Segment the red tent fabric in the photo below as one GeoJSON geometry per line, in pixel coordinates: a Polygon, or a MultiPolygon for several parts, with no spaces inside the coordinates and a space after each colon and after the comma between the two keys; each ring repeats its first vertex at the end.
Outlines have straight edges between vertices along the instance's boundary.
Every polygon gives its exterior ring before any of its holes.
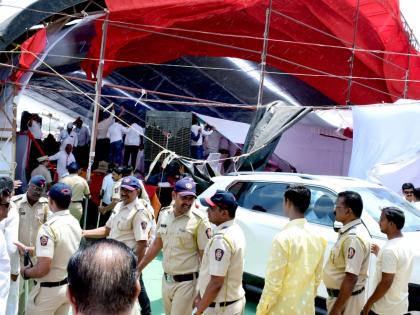
{"type": "MultiPolygon", "coordinates": [[[[19,59],[19,67],[25,69],[30,70],[32,63],[36,60],[36,56],[43,52],[46,46],[47,40],[47,35],[46,28],[43,28],[38,31],[21,45],[21,53],[19,59]]],[[[18,70],[12,75],[11,80],[14,82],[19,82],[21,78],[26,72],[26,70],[18,70]]]]}
{"type": "MultiPolygon", "coordinates": [[[[261,58],[266,11],[269,0],[156,0],[152,1],[130,0],[106,0],[110,12],[105,59],[153,63],[167,62],[185,55],[202,56],[236,57],[259,62],[261,58]],[[236,36],[225,36],[232,33],[236,36]]],[[[339,104],[346,104],[348,81],[334,76],[349,76],[351,50],[308,45],[297,42],[306,42],[331,46],[352,47],[357,0],[273,0],[273,12],[271,18],[267,63],[284,72],[290,73],[312,86],[339,104]],[[332,74],[333,76],[317,76],[321,74],[332,74]],[[308,74],[316,76],[306,76],[297,74],[308,74]],[[276,40],[293,41],[288,43],[276,40]]],[[[355,104],[366,104],[395,101],[403,96],[404,82],[377,80],[376,78],[404,80],[409,67],[409,80],[420,80],[420,58],[401,55],[363,52],[357,51],[355,57],[350,101],[355,104]],[[356,77],[375,78],[371,80],[356,77]]],[[[406,34],[401,23],[398,0],[379,1],[375,0],[360,0],[360,9],[356,40],[358,48],[373,50],[406,53],[418,53],[409,44],[406,34]]],[[[99,58],[103,19],[96,23],[97,35],[91,46],[89,57],[99,58]]],[[[420,99],[420,84],[411,82],[408,86],[407,98],[420,99]]],[[[106,61],[103,74],[108,74],[117,67],[130,66],[130,63],[112,62],[106,61]]],[[[96,73],[97,62],[85,61],[82,65],[89,77],[96,73]]]]}

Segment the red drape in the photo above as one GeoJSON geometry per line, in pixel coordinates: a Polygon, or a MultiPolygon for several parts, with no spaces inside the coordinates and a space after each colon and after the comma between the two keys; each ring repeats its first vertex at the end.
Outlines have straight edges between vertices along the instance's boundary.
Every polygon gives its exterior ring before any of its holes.
{"type": "MultiPolygon", "coordinates": [[[[263,38],[265,19],[268,0],[156,0],[152,1],[132,0],[106,0],[107,5],[110,11],[106,50],[106,59],[124,60],[151,63],[163,63],[185,55],[196,56],[225,56],[241,58],[260,62],[263,43],[261,39],[245,38],[247,36],[263,38]],[[189,32],[167,28],[179,28],[200,32],[189,32]],[[236,34],[238,37],[220,36],[224,34],[236,34]],[[208,34],[204,32],[220,33],[221,35],[208,34]],[[158,27],[142,26],[138,24],[151,25],[158,27]],[[240,49],[227,47],[232,46],[240,49]]],[[[319,74],[315,69],[338,76],[349,76],[351,51],[343,49],[304,45],[295,42],[306,42],[343,47],[352,47],[357,0],[273,0],[273,10],[288,16],[289,19],[274,12],[271,18],[270,39],[290,40],[296,43],[286,43],[273,40],[269,42],[267,63],[287,73],[319,74]]],[[[407,53],[409,49],[409,44],[400,19],[399,4],[398,0],[360,0],[360,11],[356,39],[357,46],[364,49],[407,53]]],[[[404,79],[408,65],[408,56],[390,55],[382,53],[369,54],[365,52],[357,52],[354,64],[353,77],[404,79]]],[[[404,82],[361,79],[354,78],[351,92],[351,102],[357,104],[368,104],[380,102],[391,102],[403,96],[404,82]]],[[[346,100],[348,81],[333,77],[295,76],[306,82],[339,104],[344,104],[346,100]]],[[[89,56],[98,58],[100,50],[102,21],[97,21],[96,26],[97,35],[92,43],[89,56]]],[[[409,68],[410,80],[420,80],[420,58],[411,58],[409,68]]],[[[420,83],[409,83],[407,98],[420,99],[420,83]]],[[[108,74],[117,67],[130,66],[129,63],[105,62],[104,75],[108,74]]],[[[96,73],[97,62],[87,61],[82,66],[90,77],[96,73]]],[[[413,48],[410,53],[417,53],[413,48]]]]}
{"type": "Polygon", "coordinates": [[[19,58],[19,67],[27,70],[19,70],[15,72],[12,76],[11,80],[14,82],[19,82],[21,78],[26,72],[26,71],[30,69],[37,56],[44,51],[47,41],[47,33],[45,28],[42,28],[24,42],[22,43],[21,48],[21,54],[19,58]]]}

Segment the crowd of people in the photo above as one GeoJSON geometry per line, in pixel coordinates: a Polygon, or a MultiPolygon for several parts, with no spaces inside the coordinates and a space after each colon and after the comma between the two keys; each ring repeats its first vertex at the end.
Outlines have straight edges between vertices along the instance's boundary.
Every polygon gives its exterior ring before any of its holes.
{"type": "MultiPolygon", "coordinates": [[[[38,114],[32,114],[27,124],[31,141],[30,151],[28,156],[27,175],[28,179],[33,175],[32,172],[36,169],[35,173],[44,172],[43,176],[58,180],[67,175],[67,168],[70,163],[75,162],[82,168],[86,169],[88,167],[91,136],[90,132],[88,128],[80,117],[73,122],[69,122],[59,133],[57,139],[50,133],[44,140],[42,130],[42,121],[38,114]],[[56,162],[56,177],[46,174],[46,170],[52,164],[48,162],[56,162]]],[[[144,157],[143,153],[144,145],[143,140],[144,130],[141,126],[134,122],[129,127],[125,127],[115,116],[113,108],[108,118],[103,111],[100,112],[96,139],[96,148],[95,160],[93,164],[93,169],[97,167],[100,161],[105,161],[119,166],[126,165],[130,165],[135,170],[144,175],[144,157]]],[[[120,118],[125,112],[124,108],[122,107],[117,117],[120,118]]]]}
{"type": "MultiPolygon", "coordinates": [[[[143,128],[134,123],[127,129],[111,116],[105,118],[101,112],[98,130],[95,163],[90,183],[81,175],[88,162],[90,134],[80,118],[61,131],[55,146],[51,137],[42,140],[39,116],[33,115],[28,123],[36,150],[30,149],[30,157],[36,156],[37,166],[33,162],[26,192],[13,196],[18,184],[7,177],[0,177],[0,314],[68,314],[71,307],[74,314],[152,314],[151,305],[141,272],[162,252],[162,301],[166,315],[207,314],[243,314],[245,305],[245,293],[242,283],[246,242],[243,231],[235,221],[237,202],[229,191],[217,191],[212,197],[200,199],[200,203],[208,208],[207,215],[196,209],[196,183],[177,167],[164,173],[151,174],[149,182],[168,180],[173,188],[170,205],[156,211],[143,184],[144,164],[140,163],[143,147],[143,128]],[[81,224],[86,203],[95,205],[96,226],[81,224]],[[57,161],[57,177],[50,171],[50,161],[57,161]],[[38,154],[45,149],[48,155],[38,154]]],[[[408,283],[412,266],[411,254],[401,230],[405,220],[403,211],[393,207],[384,208],[378,225],[389,240],[381,249],[373,243],[362,225],[363,202],[359,194],[349,191],[339,193],[335,207],[335,218],[343,225],[325,263],[326,240],[311,231],[304,216],[311,199],[310,190],[304,186],[290,186],[284,194],[283,212],[291,221],[274,237],[270,255],[267,259],[265,285],[257,309],[257,315],[272,314],[314,314],[317,289],[322,280],[328,291],[327,314],[405,314],[408,309],[408,283]],[[366,300],[368,269],[371,254],[377,256],[374,293],[366,300]]],[[[203,159],[209,154],[219,152],[222,158],[231,156],[212,126],[202,127],[195,116],[191,130],[191,153],[194,158],[203,159]]],[[[404,196],[416,206],[420,205],[420,189],[407,182],[401,186],[404,196]]],[[[221,163],[225,171],[235,169],[231,159],[221,163]]]]}
{"type": "MultiPolygon", "coordinates": [[[[71,306],[74,314],[151,314],[151,305],[141,273],[162,252],[162,302],[166,315],[215,314],[243,314],[245,305],[245,292],[242,285],[246,241],[243,232],[235,220],[238,204],[232,193],[220,190],[209,197],[200,199],[200,203],[207,207],[207,215],[196,208],[196,184],[192,178],[185,177],[175,182],[171,206],[162,208],[157,219],[141,181],[119,166],[111,172],[114,182],[106,200],[109,204],[102,204],[101,211],[112,204],[112,211],[104,224],[92,229],[82,229],[77,219],[78,210],[74,196],[81,197],[69,183],[60,182],[52,185],[46,199],[47,180],[41,175],[32,176],[26,193],[14,197],[14,181],[4,176],[0,180],[0,314],[55,314],[68,314],[71,306]]],[[[404,212],[394,207],[383,208],[378,227],[389,239],[382,248],[372,242],[360,219],[363,211],[363,200],[357,192],[347,191],[339,193],[335,206],[335,219],[342,223],[336,242],[324,262],[327,241],[310,229],[304,215],[310,204],[311,192],[306,186],[289,186],[284,195],[283,212],[291,221],[274,237],[270,255],[267,259],[265,285],[257,309],[257,314],[315,314],[314,301],[320,281],[324,282],[328,293],[327,306],[328,314],[405,314],[408,310],[408,286],[412,265],[411,252],[401,231],[405,222],[404,212]],[[376,255],[375,287],[372,294],[366,299],[368,268],[371,255],[376,255]]]]}

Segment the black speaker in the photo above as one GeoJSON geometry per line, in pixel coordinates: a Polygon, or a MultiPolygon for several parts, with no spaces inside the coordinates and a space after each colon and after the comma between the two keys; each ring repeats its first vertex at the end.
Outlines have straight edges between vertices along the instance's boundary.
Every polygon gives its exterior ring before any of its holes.
{"type": "Polygon", "coordinates": [[[146,111],[146,129],[145,131],[146,137],[152,140],[161,146],[160,147],[145,138],[145,161],[153,161],[158,153],[162,151],[162,147],[169,150],[173,151],[181,156],[190,157],[190,144],[191,132],[192,114],[188,112],[160,111],[146,111]]]}

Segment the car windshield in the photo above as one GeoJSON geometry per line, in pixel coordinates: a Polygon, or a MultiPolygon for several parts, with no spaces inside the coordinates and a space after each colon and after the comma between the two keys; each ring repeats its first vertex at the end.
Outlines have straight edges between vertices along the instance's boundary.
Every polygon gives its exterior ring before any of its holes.
{"type": "MultiPolygon", "coordinates": [[[[362,196],[365,211],[369,213],[371,218],[376,222],[378,222],[381,214],[381,210],[385,207],[392,206],[399,208],[405,212],[405,224],[403,230],[405,232],[420,231],[420,211],[402,197],[391,191],[381,188],[376,188],[358,187],[349,189],[357,192],[362,196]]],[[[368,227],[372,235],[383,236],[379,229],[379,225],[371,223],[368,227]]]]}

